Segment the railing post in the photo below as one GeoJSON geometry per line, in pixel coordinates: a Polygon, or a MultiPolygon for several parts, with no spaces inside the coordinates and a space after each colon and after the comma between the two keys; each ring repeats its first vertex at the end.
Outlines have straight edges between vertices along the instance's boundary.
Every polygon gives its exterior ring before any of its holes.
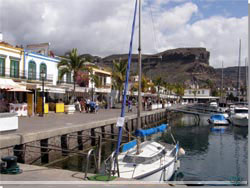
{"type": "Polygon", "coordinates": [[[41,141],[40,139],[41,153],[41,163],[48,163],[49,161],[49,155],[48,150],[49,152],[48,147],[48,139],[42,139],[41,141]]]}
{"type": "Polygon", "coordinates": [[[93,127],[91,130],[91,146],[95,146],[96,145],[95,138],[96,140],[95,136],[96,138],[95,130],[93,127]]]}
{"type": "Polygon", "coordinates": [[[102,138],[105,138],[105,126],[102,126],[101,129],[102,134],[102,138]]]}
{"type": "Polygon", "coordinates": [[[68,150],[68,149],[67,134],[63,135],[61,137],[61,142],[62,154],[63,156],[67,156],[68,155],[68,151],[64,151],[67,150],[68,150]]]}
{"type": "Polygon", "coordinates": [[[77,134],[78,150],[83,150],[83,146],[82,135],[83,131],[78,131],[77,134]]]}
{"type": "Polygon", "coordinates": [[[25,148],[24,144],[19,144],[21,145],[15,145],[14,148],[14,156],[18,157],[17,158],[17,162],[20,163],[25,163],[25,148]]]}
{"type": "Polygon", "coordinates": [[[98,141],[98,158],[97,169],[97,173],[101,172],[100,171],[101,165],[101,158],[102,144],[102,136],[99,136],[98,141]]]}
{"type": "Polygon", "coordinates": [[[114,134],[113,136],[114,132],[114,124],[112,124],[110,125],[111,131],[111,135],[112,133],[111,138],[114,139],[114,134]]]}

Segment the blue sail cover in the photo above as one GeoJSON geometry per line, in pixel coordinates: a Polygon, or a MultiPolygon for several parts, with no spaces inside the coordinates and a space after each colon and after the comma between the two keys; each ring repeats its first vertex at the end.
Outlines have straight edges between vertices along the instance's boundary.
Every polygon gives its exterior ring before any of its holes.
{"type": "Polygon", "coordinates": [[[134,139],[133,141],[131,141],[123,145],[122,150],[122,152],[128,151],[130,149],[134,147],[137,143],[136,139],[135,141],[134,139]]]}
{"type": "Polygon", "coordinates": [[[164,132],[168,126],[167,124],[161,124],[161,125],[156,127],[144,130],[136,130],[135,135],[138,136],[142,137],[147,136],[160,132],[164,132]]]}

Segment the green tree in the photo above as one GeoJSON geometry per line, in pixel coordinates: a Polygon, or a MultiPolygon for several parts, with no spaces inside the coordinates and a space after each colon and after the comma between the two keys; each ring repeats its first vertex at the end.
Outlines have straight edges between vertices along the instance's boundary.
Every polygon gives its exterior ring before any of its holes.
{"type": "MultiPolygon", "coordinates": [[[[142,93],[143,92],[147,92],[150,86],[151,88],[152,84],[149,83],[149,80],[146,76],[142,75],[141,86],[142,93]]],[[[135,82],[132,87],[131,90],[132,91],[138,91],[138,82],[135,82]]]]}
{"type": "Polygon", "coordinates": [[[70,74],[73,73],[73,96],[71,101],[69,102],[72,104],[75,98],[75,94],[76,80],[78,72],[81,71],[88,70],[87,66],[85,64],[88,60],[88,59],[78,56],[78,53],[76,48],[73,48],[72,51],[66,53],[64,58],[59,62],[57,66],[60,71],[59,74],[59,80],[61,80],[64,75],[70,73],[70,74]]]}
{"type": "Polygon", "coordinates": [[[120,102],[121,94],[122,90],[123,91],[125,79],[126,79],[127,62],[128,61],[120,61],[122,60],[116,61],[114,59],[113,63],[112,78],[112,83],[115,89],[118,90],[118,102],[120,102]]]}
{"type": "Polygon", "coordinates": [[[160,76],[156,78],[153,82],[157,88],[158,92],[158,93],[157,96],[158,94],[158,99],[160,99],[160,88],[163,84],[164,83],[162,77],[160,77],[160,76]]]}
{"type": "Polygon", "coordinates": [[[176,94],[176,95],[180,97],[180,99],[181,101],[184,94],[185,88],[183,85],[179,84],[178,84],[175,86],[176,90],[175,88],[176,94]]]}

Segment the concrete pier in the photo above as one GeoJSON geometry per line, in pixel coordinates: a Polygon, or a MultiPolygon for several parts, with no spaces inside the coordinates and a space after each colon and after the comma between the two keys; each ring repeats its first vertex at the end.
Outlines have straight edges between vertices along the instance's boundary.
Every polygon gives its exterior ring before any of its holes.
{"type": "MultiPolygon", "coordinates": [[[[19,117],[19,129],[12,132],[2,132],[0,139],[0,157],[9,155],[13,155],[17,156],[19,162],[29,164],[40,163],[44,164],[49,163],[63,156],[66,156],[72,153],[88,149],[91,147],[98,148],[98,136],[102,136],[103,141],[104,143],[106,138],[105,134],[110,135],[113,140],[117,139],[118,128],[116,126],[117,119],[120,114],[120,109],[113,109],[109,110],[100,110],[97,114],[91,113],[76,113],[71,115],[61,114],[49,114],[44,117],[19,117]]],[[[157,123],[162,122],[166,120],[166,109],[158,109],[160,110],[146,111],[142,112],[141,116],[142,127],[148,128],[149,124],[154,125],[157,123]],[[151,119],[150,123],[147,119],[151,119]]],[[[124,139],[131,140],[131,136],[136,127],[137,120],[137,116],[136,112],[132,113],[130,111],[125,118],[124,133],[124,139]]]]}
{"type": "MultiPolygon", "coordinates": [[[[26,118],[20,117],[19,122],[19,129],[16,131],[10,132],[6,132],[1,133],[0,142],[0,149],[6,148],[31,142],[68,134],[75,132],[87,130],[104,127],[112,125],[114,130],[116,122],[119,116],[120,110],[116,110],[104,110],[97,113],[99,114],[84,114],[78,113],[71,115],[60,114],[58,115],[50,115],[43,117],[26,118]]],[[[153,114],[165,113],[167,109],[162,109],[158,110],[150,111],[145,111],[141,114],[142,118],[148,116],[152,116],[151,122],[153,121],[157,121],[156,116],[153,114]]],[[[137,115],[134,113],[128,113],[125,119],[126,122],[133,120],[133,125],[135,126],[137,115]]],[[[115,132],[114,131],[111,127],[111,132],[115,132]]]]}

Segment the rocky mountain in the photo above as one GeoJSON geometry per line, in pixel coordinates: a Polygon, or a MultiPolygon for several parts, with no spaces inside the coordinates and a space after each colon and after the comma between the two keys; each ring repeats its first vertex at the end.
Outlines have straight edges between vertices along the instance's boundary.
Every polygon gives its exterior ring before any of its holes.
{"type": "MultiPolygon", "coordinates": [[[[237,88],[238,76],[238,67],[236,66],[234,67],[228,67],[223,69],[223,75],[224,79],[223,80],[224,84],[222,84],[226,87],[233,87],[237,88]]],[[[244,67],[240,67],[240,84],[241,86],[245,86],[246,82],[247,68],[245,65],[244,67]]],[[[221,82],[222,73],[222,69],[221,68],[217,68],[219,69],[216,69],[216,73],[218,80],[218,82],[221,82]]]]}
{"type": "MultiPolygon", "coordinates": [[[[199,84],[201,86],[207,86],[208,80],[212,81],[215,87],[220,87],[221,81],[221,69],[216,69],[210,66],[209,63],[210,52],[205,49],[207,48],[178,48],[164,51],[156,54],[142,54],[142,73],[146,76],[152,80],[160,76],[166,81],[172,83],[182,83],[188,86],[195,83],[199,84]]],[[[128,54],[114,54],[103,58],[96,56],[92,56],[88,54],[81,55],[90,58],[94,62],[101,66],[112,68],[113,60],[117,61],[121,60],[128,61],[128,54]]],[[[224,68],[224,87],[236,87],[237,83],[237,67],[230,67],[228,68],[224,68]]],[[[132,54],[131,69],[131,74],[137,74],[138,58],[138,54],[132,54]]],[[[246,71],[245,67],[242,67],[241,72],[241,79],[243,85],[245,79],[246,71]]]]}
{"type": "MultiPolygon", "coordinates": [[[[214,68],[209,65],[209,61],[210,53],[204,48],[178,48],[165,51],[160,53],[150,55],[142,54],[142,73],[151,79],[154,79],[160,76],[167,82],[176,83],[184,83],[185,85],[189,85],[193,83],[205,84],[208,79],[214,80],[216,76],[216,72],[214,68]]],[[[106,57],[102,59],[101,64],[103,65],[112,67],[113,60],[119,61],[119,59],[127,61],[129,55],[125,54],[118,54],[106,57]]],[[[136,74],[137,70],[137,66],[138,58],[137,54],[133,54],[132,59],[131,70],[132,74],[136,74]]]]}

